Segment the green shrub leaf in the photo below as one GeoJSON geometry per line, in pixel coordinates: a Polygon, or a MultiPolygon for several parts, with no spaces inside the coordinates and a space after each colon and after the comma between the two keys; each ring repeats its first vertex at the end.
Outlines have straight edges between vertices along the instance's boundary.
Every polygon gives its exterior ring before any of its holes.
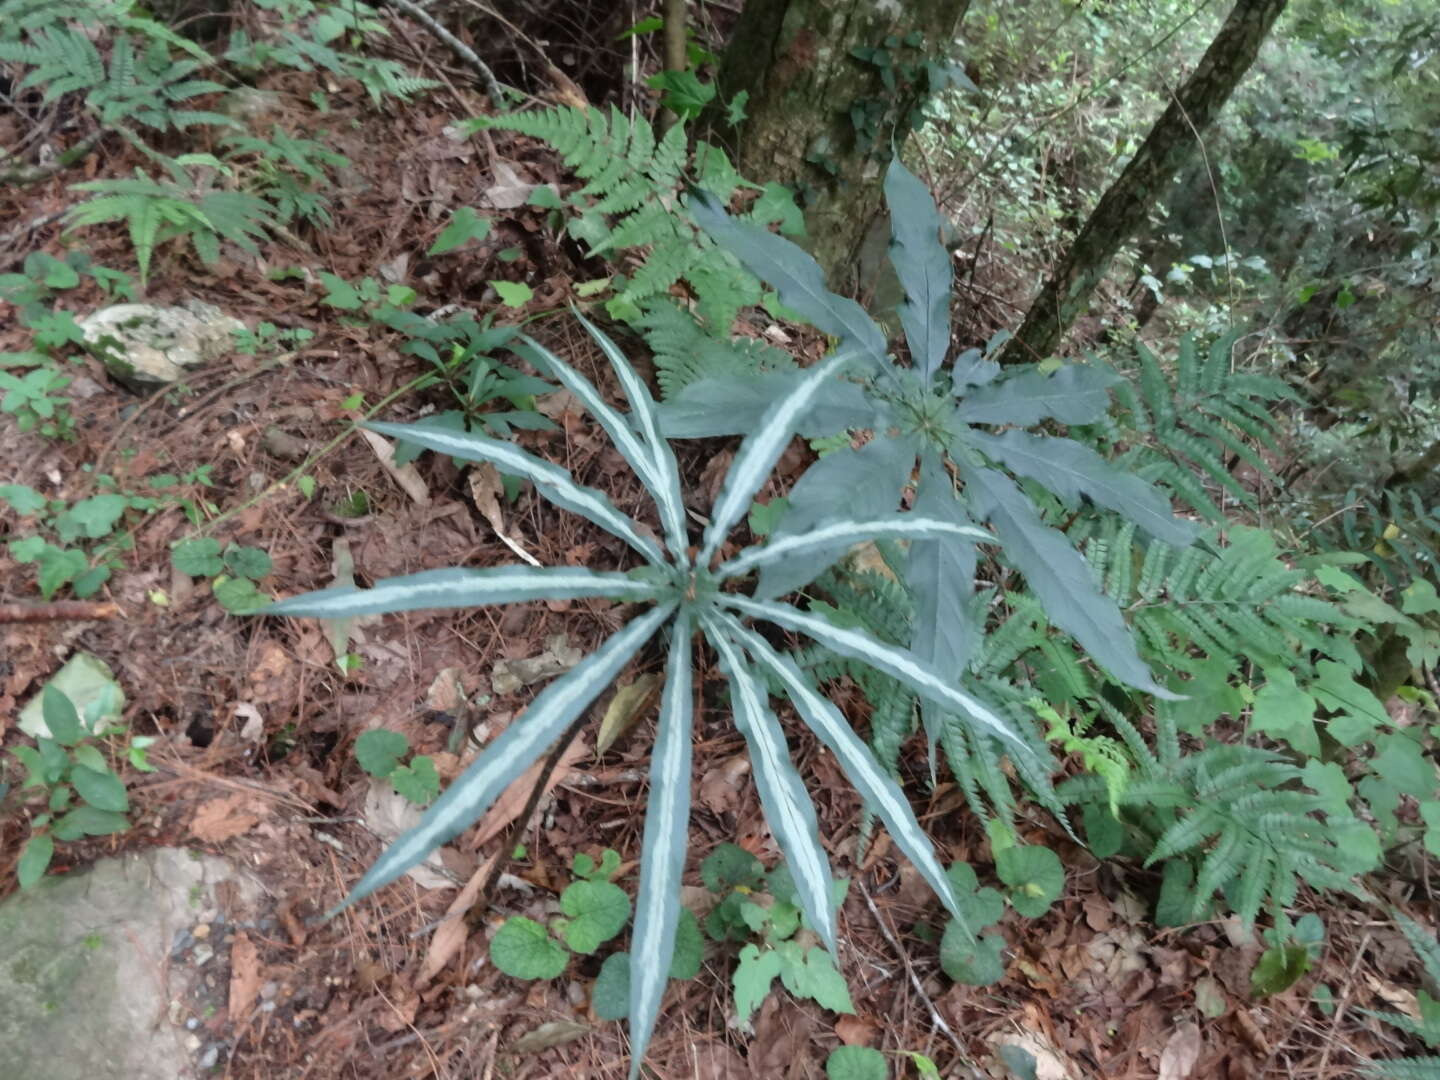
{"type": "Polygon", "coordinates": [[[570,918],[563,931],[565,942],[574,951],[585,954],[592,954],[603,944],[618,934],[629,919],[631,911],[630,901],[623,889],[607,881],[579,881],[568,886],[560,897],[561,911],[570,918]]]}
{"type": "Polygon", "coordinates": [[[531,980],[556,978],[564,970],[569,958],[564,948],[552,938],[544,927],[528,918],[517,916],[506,919],[491,941],[489,952],[491,960],[501,972],[516,978],[531,980]]]}

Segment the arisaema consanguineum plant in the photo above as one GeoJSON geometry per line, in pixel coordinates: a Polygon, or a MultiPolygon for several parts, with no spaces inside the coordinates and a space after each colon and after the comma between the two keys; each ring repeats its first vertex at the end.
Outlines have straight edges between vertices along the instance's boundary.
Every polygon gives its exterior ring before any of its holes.
{"type": "Polygon", "coordinates": [[[769,701],[768,686],[778,686],[953,915],[961,913],[943,868],[903,794],[840,713],[794,662],[771,646],[750,624],[761,622],[803,635],[891,676],[928,701],[1002,741],[1037,771],[1045,769],[1007,719],[912,652],[788,605],[740,592],[751,575],[777,573],[804,586],[837,551],[873,538],[919,542],[947,536],[984,544],[994,537],[974,524],[912,512],[838,521],[747,548],[720,562],[721,546],[748,509],[820,388],[828,385],[858,351],[845,347],[807,372],[765,411],[736,453],[693,560],[676,460],[660,430],[655,402],[625,357],[608,337],[581,318],[611,364],[633,411],[627,416],[608,404],[590,381],[548,350],[527,339],[527,356],[571,391],[603,427],[656,503],[664,537],[663,547],[600,491],[581,485],[565,470],[502,440],[415,424],[372,423],[371,430],[460,459],[491,463],[505,474],[530,480],[542,497],[603,527],[635,550],[643,564],[627,572],[521,566],[435,570],[379,581],[372,588],[331,588],[283,600],[265,608],[263,614],[339,618],[405,611],[587,597],[648,606],[568,673],[555,680],[487,747],[411,829],[388,847],[344,901],[350,905],[397,878],[471,823],[573,723],[650,638],[669,631],[668,668],[653,751],[631,956],[630,1016],[635,1077],[658,1012],[680,913],[680,878],[686,856],[691,776],[692,640],[697,633],[711,646],[729,680],[733,715],[748,747],[762,807],[794,878],[808,924],[833,951],[836,933],[829,863],[818,837],[817,819],[769,701]]]}
{"type": "MultiPolygon", "coordinates": [[[[823,454],[795,483],[772,536],[772,544],[846,518],[878,518],[894,512],[907,488],[913,490],[912,513],[958,526],[955,530],[912,540],[900,576],[915,603],[909,648],[954,683],[978,660],[985,619],[974,600],[978,537],[957,528],[987,521],[998,543],[1000,563],[1020,573],[1050,620],[1119,681],[1162,698],[1176,697],[1153,678],[1115,601],[1105,594],[1081,552],[1057,525],[1055,512],[1087,500],[1134,522],[1154,540],[1184,548],[1197,536],[1196,524],[1175,517],[1166,494],[1134,474],[1118,469],[1080,441],[1052,433],[1057,427],[1092,424],[1105,416],[1118,375],[1099,364],[1001,366],[976,348],[950,357],[952,272],[938,209],[921,181],[894,158],[884,186],[892,223],[890,258],[906,297],[898,312],[912,362],[907,368],[892,362],[885,332],[856,301],[828,292],[820,266],[795,243],[731,215],[704,190],[692,191],[686,203],[696,222],[755,275],[776,289],[782,304],[859,356],[843,375],[819,387],[800,431],[810,438],[851,432],[854,444],[823,454]]],[[[803,374],[771,370],[740,378],[699,378],[668,399],[662,409],[662,428],[674,438],[737,434],[803,374]]],[[[764,601],[805,585],[791,562],[765,568],[755,592],[764,601]]],[[[948,716],[931,700],[920,709],[932,750],[944,737],[948,716]]]]}

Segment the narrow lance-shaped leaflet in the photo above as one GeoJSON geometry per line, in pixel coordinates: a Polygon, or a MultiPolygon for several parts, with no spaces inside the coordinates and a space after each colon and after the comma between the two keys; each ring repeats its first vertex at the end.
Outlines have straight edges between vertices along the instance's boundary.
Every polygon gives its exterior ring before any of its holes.
{"type": "Polygon", "coordinates": [[[896,842],[966,932],[970,933],[949,879],[936,856],[932,842],[917,821],[898,784],[880,768],[868,747],[861,741],[833,703],[816,690],[792,660],[777,653],[764,639],[728,615],[720,617],[730,637],[776,676],[803,719],[836,758],[871,810],[879,815],[896,842]]]}
{"type": "Polygon", "coordinates": [[[672,614],[677,604],[671,601],[636,618],[573,669],[546,687],[522,714],[494,740],[410,830],[398,837],[361,879],[341,905],[331,915],[393,881],[477,819],[491,806],[507,786],[534,762],[614,678],[636,652],[672,614]]]}
{"type": "Polygon", "coordinates": [[[654,1026],[668,978],[680,909],[679,893],[688,843],[691,771],[693,687],[691,668],[693,616],[682,606],[673,622],[669,660],[652,760],[631,951],[629,1017],[632,1046],[631,1080],[638,1078],[644,1053],[654,1026]]]}
{"type": "Polygon", "coordinates": [[[775,835],[792,874],[807,921],[833,955],[835,951],[835,914],[832,899],[832,879],[829,864],[818,838],[818,825],[812,804],[789,757],[783,732],[767,701],[767,690],[748,667],[738,646],[730,640],[721,621],[707,614],[703,617],[707,638],[717,651],[730,682],[735,722],[747,742],[765,817],[775,835]]]}
{"type": "Polygon", "coordinates": [[[503,472],[531,480],[546,499],[560,507],[584,516],[629,544],[654,565],[669,565],[658,545],[640,532],[637,523],[618,510],[603,493],[577,483],[568,472],[520,449],[511,443],[471,433],[452,432],[420,425],[375,422],[363,425],[371,430],[465,460],[492,462],[503,472]]]}
{"type": "MultiPolygon", "coordinates": [[[[666,479],[653,448],[638,435],[628,419],[607,403],[590,381],[562,359],[532,338],[522,337],[525,347],[539,357],[561,383],[579,399],[610,437],[616,448],[631,466],[660,509],[671,547],[681,545],[677,559],[684,559],[684,533],[682,524],[678,535],[674,532],[675,519],[674,508],[679,492],[672,493],[671,486],[678,483],[678,479],[666,479]]],[[[628,368],[618,350],[599,330],[582,317],[580,321],[606,354],[624,383],[622,371],[615,358],[628,368]]],[[[626,385],[627,395],[633,395],[634,387],[626,385]]],[[[636,404],[636,414],[641,416],[641,406],[636,404]]],[[[637,378],[632,381],[643,392],[637,378]]]]}
{"type": "Polygon", "coordinates": [[[609,336],[591,323],[572,305],[575,316],[587,329],[610,361],[631,404],[642,435],[652,453],[654,464],[654,486],[651,491],[661,515],[676,561],[682,566],[688,565],[688,536],[678,466],[672,449],[660,429],[657,407],[647,388],[625,356],[609,336]]]}
{"type": "Polygon", "coordinates": [[[721,492],[712,511],[712,519],[706,530],[699,565],[708,564],[731,529],[747,510],[753,497],[770,473],[791,438],[799,418],[809,406],[821,386],[856,355],[852,350],[841,350],[810,370],[790,395],[774,404],[767,412],[757,430],[746,436],[727,475],[721,492]]]}
{"type": "Polygon", "coordinates": [[[996,537],[986,529],[908,513],[867,521],[839,521],[804,532],[772,539],[764,545],[748,548],[718,567],[715,576],[721,579],[740,575],[793,558],[812,556],[815,550],[855,544],[870,540],[887,538],[913,540],[952,536],[984,543],[996,543],[996,537]]]}
{"type": "Polygon", "coordinates": [[[720,594],[720,602],[745,614],[805,634],[840,655],[855,659],[897,679],[920,695],[972,720],[993,734],[1004,739],[1024,754],[1033,752],[1008,722],[978,699],[953,685],[908,650],[889,645],[864,632],[841,627],[782,603],[757,601],[731,594],[720,594]]]}
{"type": "Polygon", "coordinates": [[[624,574],[567,567],[504,566],[484,569],[455,568],[427,571],[384,579],[369,588],[346,586],[310,592],[269,604],[260,614],[334,619],[395,612],[506,604],[526,601],[604,597],[627,600],[659,599],[665,587],[637,580],[624,574]]]}

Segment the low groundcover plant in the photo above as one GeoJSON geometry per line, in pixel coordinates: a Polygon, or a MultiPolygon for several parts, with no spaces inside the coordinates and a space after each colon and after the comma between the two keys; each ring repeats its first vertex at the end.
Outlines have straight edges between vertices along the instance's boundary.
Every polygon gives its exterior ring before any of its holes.
{"type": "Polygon", "coordinates": [[[742,620],[762,621],[810,637],[838,654],[867,663],[977,728],[1005,739],[1017,756],[1033,753],[1006,719],[910,652],[775,600],[758,600],[734,589],[761,570],[803,568],[797,588],[820,573],[839,547],[884,537],[909,541],[959,535],[972,542],[994,542],[985,529],[910,513],[829,524],[751,548],[715,565],[724,539],[745,514],[820,388],[857,355],[845,348],[815,366],[769,409],[739,447],[692,562],[676,460],[659,430],[652,396],[613,341],[581,318],[610,361],[634,412],[628,417],[609,406],[586,378],[532,340],[525,342],[535,359],[592,411],[658,505],[667,551],[599,491],[578,484],[567,471],[498,439],[416,425],[373,423],[372,430],[458,458],[492,463],[504,473],[527,479],[549,500],[598,524],[637,550],[645,564],[627,573],[523,566],[429,571],[380,581],[372,589],[332,588],[273,603],[264,614],[336,618],[413,610],[587,597],[650,605],[576,667],[547,687],[438,799],[415,828],[394,841],[356,885],[345,906],[391,882],[474,821],[571,725],[650,638],[668,627],[669,659],[652,762],[633,939],[629,1014],[634,1048],[631,1075],[635,1077],[659,1009],[680,911],[679,891],[687,846],[691,767],[692,639],[697,632],[710,644],[728,678],[735,722],[746,740],[764,813],[793,875],[805,919],[833,953],[836,924],[829,862],[819,841],[817,820],[768,699],[767,675],[836,758],[856,788],[952,914],[962,919],[960,905],[930,843],[900,790],[836,708],[797,666],[742,620]]]}

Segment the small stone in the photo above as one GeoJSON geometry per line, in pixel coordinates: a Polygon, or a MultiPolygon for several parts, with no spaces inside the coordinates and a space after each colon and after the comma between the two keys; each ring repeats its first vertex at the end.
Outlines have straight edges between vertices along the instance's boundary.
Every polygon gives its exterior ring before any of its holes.
{"type": "Polygon", "coordinates": [[[190,369],[213,361],[235,350],[234,331],[246,329],[243,323],[207,303],[191,299],[178,308],[143,304],[122,304],[101,309],[78,322],[84,336],[83,347],[96,356],[113,376],[138,388],[151,388],[175,383],[190,369]]]}
{"type": "Polygon", "coordinates": [[[217,1063],[221,1047],[217,1044],[212,1044],[204,1053],[197,1063],[199,1069],[203,1070],[207,1070],[213,1067],[217,1063]]]}
{"type": "Polygon", "coordinates": [[[198,1051],[204,1043],[198,1035],[192,1034],[186,1037],[185,1044],[187,1048],[192,1052],[198,1051]]]}
{"type": "Polygon", "coordinates": [[[209,946],[203,943],[196,946],[191,955],[193,963],[197,966],[202,966],[210,960],[214,954],[214,950],[209,946]]]}
{"type": "Polygon", "coordinates": [[[185,1028],[192,1031],[198,1028],[200,1023],[199,1019],[195,1017],[189,1017],[184,1024],[185,1028]]]}
{"type": "Polygon", "coordinates": [[[267,981],[260,989],[259,993],[262,1000],[270,1001],[274,999],[279,989],[278,983],[274,981],[267,981]]]}
{"type": "Polygon", "coordinates": [[[194,938],[202,940],[208,938],[211,932],[211,926],[208,924],[202,924],[195,927],[191,932],[194,938]]]}

